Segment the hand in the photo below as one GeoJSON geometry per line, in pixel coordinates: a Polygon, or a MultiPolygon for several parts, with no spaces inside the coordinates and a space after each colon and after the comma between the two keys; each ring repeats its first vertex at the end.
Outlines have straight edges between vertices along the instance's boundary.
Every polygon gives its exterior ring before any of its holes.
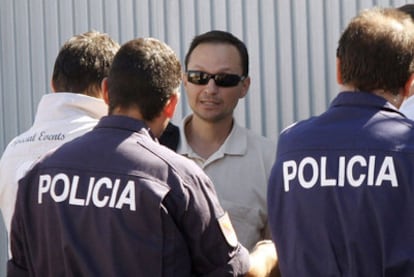
{"type": "Polygon", "coordinates": [[[244,276],[249,277],[281,277],[278,265],[276,249],[274,243],[270,240],[263,240],[258,242],[252,250],[250,254],[250,267],[249,272],[244,276]]]}

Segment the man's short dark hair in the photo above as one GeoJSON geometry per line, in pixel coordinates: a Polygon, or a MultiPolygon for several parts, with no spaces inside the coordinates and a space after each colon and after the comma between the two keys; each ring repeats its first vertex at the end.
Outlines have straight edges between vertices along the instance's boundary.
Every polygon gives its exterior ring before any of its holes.
{"type": "Polygon", "coordinates": [[[114,59],[108,78],[109,114],[112,114],[116,107],[128,108],[134,106],[138,108],[142,115],[144,120],[151,121],[160,114],[173,93],[176,93],[181,81],[181,65],[174,51],[166,44],[154,38],[139,38],[128,42],[121,47],[114,59]]]}
{"type": "Polygon", "coordinates": [[[350,22],[340,38],[337,50],[337,56],[340,61],[340,71],[342,78],[344,84],[350,85],[361,91],[371,91],[376,89],[380,89],[397,93],[399,89],[403,88],[406,82],[414,71],[414,25],[411,19],[407,14],[392,8],[377,8],[369,10],[364,10],[350,22]]]}
{"type": "Polygon", "coordinates": [[[187,70],[188,65],[191,54],[196,47],[201,44],[206,43],[221,43],[228,44],[232,45],[236,47],[240,55],[242,69],[243,73],[242,74],[247,77],[249,72],[249,58],[248,51],[244,43],[239,39],[229,32],[217,30],[213,30],[194,37],[191,43],[185,58],[185,70],[187,70]]]}
{"type": "Polygon", "coordinates": [[[95,97],[99,96],[102,79],[108,76],[110,66],[119,47],[118,43],[113,40],[106,34],[95,31],[90,31],[70,38],[61,48],[55,62],[52,78],[54,89],[58,92],[67,92],[80,93],[95,97]]]}

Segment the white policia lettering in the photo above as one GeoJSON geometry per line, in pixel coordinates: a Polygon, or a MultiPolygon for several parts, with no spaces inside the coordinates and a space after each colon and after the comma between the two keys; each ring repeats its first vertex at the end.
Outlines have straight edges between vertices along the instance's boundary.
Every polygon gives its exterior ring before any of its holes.
{"type": "Polygon", "coordinates": [[[39,176],[38,195],[38,204],[42,204],[43,200],[44,194],[49,193],[51,198],[56,202],[68,201],[70,205],[83,206],[87,206],[91,204],[99,208],[107,207],[121,209],[126,205],[127,205],[131,211],[136,211],[135,192],[135,182],[131,180],[127,182],[120,194],[118,194],[121,182],[120,179],[115,179],[114,181],[107,177],[103,177],[96,180],[93,176],[89,178],[87,194],[84,198],[79,197],[78,192],[79,176],[75,175],[70,180],[70,177],[62,172],[53,176],[46,174],[39,176]]]}
{"type": "Polygon", "coordinates": [[[368,157],[368,161],[364,156],[356,155],[347,160],[344,156],[340,156],[338,161],[337,176],[332,178],[327,178],[327,156],[322,156],[319,161],[312,157],[305,157],[300,161],[291,160],[283,162],[283,179],[285,192],[290,191],[290,183],[296,179],[300,186],[307,189],[313,188],[317,183],[322,187],[344,187],[345,183],[353,187],[359,187],[363,184],[370,186],[380,186],[386,182],[390,183],[392,187],[398,187],[398,182],[393,157],[387,155],[381,162],[377,157],[372,155],[368,157]],[[364,172],[355,176],[354,170],[357,167],[364,172]],[[305,167],[310,174],[305,178],[304,173],[305,167]],[[379,168],[378,174],[375,176],[375,168],[379,168]]]}

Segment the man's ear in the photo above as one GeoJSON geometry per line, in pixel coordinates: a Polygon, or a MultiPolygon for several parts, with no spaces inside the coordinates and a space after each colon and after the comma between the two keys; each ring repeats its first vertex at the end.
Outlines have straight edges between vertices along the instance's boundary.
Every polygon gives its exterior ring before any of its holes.
{"type": "Polygon", "coordinates": [[[179,94],[180,93],[177,92],[173,93],[168,101],[165,106],[163,111],[164,115],[168,118],[172,118],[174,115],[176,107],[178,103],[179,98],[179,94]]]}
{"type": "Polygon", "coordinates": [[[50,85],[52,92],[56,92],[56,91],[53,80],[51,80],[50,83],[50,85]]]}
{"type": "Polygon", "coordinates": [[[339,58],[336,58],[336,75],[337,83],[340,85],[344,84],[343,83],[341,72],[340,68],[341,66],[339,58]]]}
{"type": "Polygon", "coordinates": [[[243,86],[241,93],[240,97],[239,97],[240,99],[246,96],[247,93],[250,86],[251,80],[249,76],[247,76],[242,82],[242,88],[243,86]]]}
{"type": "Polygon", "coordinates": [[[409,97],[413,95],[414,95],[414,74],[411,74],[407,81],[406,82],[404,86],[404,98],[409,97]]]}
{"type": "Polygon", "coordinates": [[[106,77],[102,80],[101,85],[102,97],[106,104],[109,105],[109,101],[108,90],[107,78],[106,77]]]}

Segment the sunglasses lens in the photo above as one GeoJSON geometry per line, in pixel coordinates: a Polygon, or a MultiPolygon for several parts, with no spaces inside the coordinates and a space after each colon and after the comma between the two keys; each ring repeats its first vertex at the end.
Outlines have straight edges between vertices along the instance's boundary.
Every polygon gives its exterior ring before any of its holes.
{"type": "Polygon", "coordinates": [[[206,73],[198,71],[188,71],[187,73],[187,77],[188,81],[194,84],[200,85],[204,85],[207,84],[210,78],[210,75],[206,73]]]}
{"type": "Polygon", "coordinates": [[[232,74],[217,74],[215,77],[215,81],[218,86],[226,87],[230,87],[235,86],[240,82],[241,78],[240,76],[232,74]]]}
{"type": "Polygon", "coordinates": [[[212,77],[214,80],[216,85],[218,86],[225,87],[229,87],[236,86],[243,78],[237,75],[233,74],[213,74],[215,75],[210,74],[200,71],[188,71],[187,74],[187,78],[189,82],[198,85],[206,85],[212,77]]]}

